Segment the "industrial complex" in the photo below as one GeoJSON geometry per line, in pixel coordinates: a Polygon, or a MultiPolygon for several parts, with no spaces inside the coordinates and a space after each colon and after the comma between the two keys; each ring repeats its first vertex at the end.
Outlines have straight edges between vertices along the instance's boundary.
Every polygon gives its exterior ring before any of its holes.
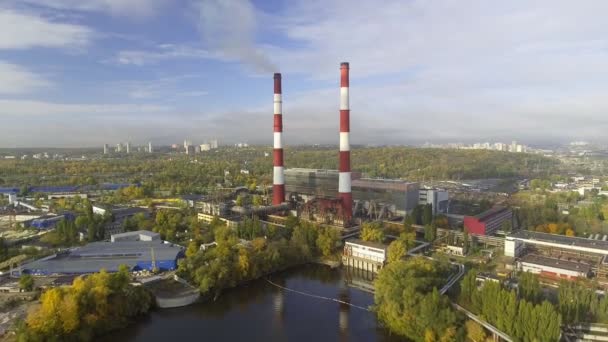
{"type": "Polygon", "coordinates": [[[183,248],[161,240],[159,234],[147,231],[138,231],[112,235],[110,242],[103,241],[90,243],[84,246],[66,250],[42,259],[23,265],[20,272],[37,276],[78,275],[94,273],[104,269],[109,272],[116,272],[121,265],[125,265],[132,271],[149,270],[168,271],[177,269],[177,261],[184,256],[183,248]]]}

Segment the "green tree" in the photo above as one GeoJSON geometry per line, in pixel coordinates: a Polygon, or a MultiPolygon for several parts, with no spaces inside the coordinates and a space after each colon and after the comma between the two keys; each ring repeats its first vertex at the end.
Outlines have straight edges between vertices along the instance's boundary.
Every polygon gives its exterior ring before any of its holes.
{"type": "Polygon", "coordinates": [[[405,242],[398,239],[390,243],[390,244],[387,249],[387,259],[388,263],[389,263],[400,260],[406,255],[407,251],[405,244],[405,242]]]}
{"type": "Polygon", "coordinates": [[[422,224],[426,225],[430,225],[432,222],[433,221],[433,217],[432,204],[425,204],[423,208],[422,220],[422,224]]]}
{"type": "Polygon", "coordinates": [[[471,320],[467,320],[465,324],[467,332],[467,337],[473,342],[484,342],[486,338],[486,334],[484,329],[481,325],[476,322],[471,320]]]}
{"type": "Polygon", "coordinates": [[[321,252],[324,257],[330,256],[335,251],[336,245],[340,238],[340,233],[334,228],[328,227],[320,229],[316,242],[316,246],[321,252]]]}
{"type": "Polygon", "coordinates": [[[522,272],[519,277],[518,290],[520,298],[533,303],[538,303],[541,299],[542,296],[540,284],[538,277],[535,274],[527,272],[522,272]]]}
{"type": "Polygon", "coordinates": [[[28,274],[22,274],[19,280],[19,288],[23,291],[32,291],[34,287],[34,280],[32,276],[28,274]]]}
{"type": "Polygon", "coordinates": [[[384,241],[385,235],[380,224],[378,223],[363,223],[360,235],[362,240],[365,241],[377,242],[380,243],[384,241]]]}
{"type": "Polygon", "coordinates": [[[392,332],[416,341],[425,341],[425,336],[444,337],[449,341],[455,328],[459,322],[457,315],[452,311],[448,298],[439,294],[436,288],[444,282],[443,278],[447,272],[447,265],[438,263],[421,257],[415,257],[404,261],[395,261],[389,264],[381,270],[375,282],[375,307],[379,320],[389,328],[392,332]]]}

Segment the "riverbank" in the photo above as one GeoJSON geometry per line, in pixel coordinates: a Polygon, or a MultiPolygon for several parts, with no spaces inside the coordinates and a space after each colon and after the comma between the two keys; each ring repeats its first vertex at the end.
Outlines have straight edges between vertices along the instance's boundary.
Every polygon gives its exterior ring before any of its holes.
{"type": "MultiPolygon", "coordinates": [[[[262,340],[275,341],[279,340],[301,342],[313,340],[330,341],[400,341],[378,325],[373,313],[336,302],[312,298],[278,288],[268,283],[263,279],[258,279],[224,291],[221,296],[214,300],[200,301],[188,307],[163,310],[155,310],[128,327],[101,338],[101,342],[149,342],[191,338],[198,335],[201,339],[224,341],[262,340]]],[[[267,277],[273,282],[287,288],[328,298],[336,298],[355,305],[366,308],[373,304],[373,295],[347,285],[346,271],[310,263],[271,274],[267,277]]]]}

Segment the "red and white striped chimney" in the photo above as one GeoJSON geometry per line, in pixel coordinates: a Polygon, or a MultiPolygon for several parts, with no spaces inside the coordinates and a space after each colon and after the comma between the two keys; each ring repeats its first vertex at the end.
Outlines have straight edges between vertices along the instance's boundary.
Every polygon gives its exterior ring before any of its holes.
{"type": "Polygon", "coordinates": [[[273,166],[273,205],[277,205],[283,203],[285,200],[284,169],[282,137],[283,126],[282,123],[282,98],[281,73],[274,73],[274,133],[273,166]]]}
{"type": "Polygon", "coordinates": [[[342,200],[343,213],[345,221],[348,222],[352,217],[352,207],[353,203],[351,189],[350,147],[349,137],[350,131],[349,87],[349,62],[342,62],[340,68],[341,73],[340,92],[340,132],[339,155],[339,196],[342,200]]]}

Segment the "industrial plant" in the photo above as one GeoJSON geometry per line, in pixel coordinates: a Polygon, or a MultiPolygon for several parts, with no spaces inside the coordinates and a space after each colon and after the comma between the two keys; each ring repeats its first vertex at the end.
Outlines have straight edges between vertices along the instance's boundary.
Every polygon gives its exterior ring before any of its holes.
{"type": "Polygon", "coordinates": [[[235,199],[240,193],[222,196],[213,196],[201,204],[202,210],[198,218],[205,221],[210,221],[216,216],[230,225],[236,225],[245,216],[255,215],[264,220],[280,222],[289,214],[296,216],[303,220],[330,225],[341,229],[344,234],[351,234],[357,231],[361,222],[372,219],[389,219],[393,217],[402,217],[419,204],[433,204],[434,211],[447,211],[447,192],[434,189],[420,189],[419,183],[398,179],[387,179],[367,178],[359,172],[351,170],[350,143],[349,63],[343,62],[340,66],[339,131],[338,170],[291,168],[284,163],[282,95],[282,74],[274,73],[273,120],[273,180],[271,205],[264,206],[248,204],[236,205],[235,199]]]}

